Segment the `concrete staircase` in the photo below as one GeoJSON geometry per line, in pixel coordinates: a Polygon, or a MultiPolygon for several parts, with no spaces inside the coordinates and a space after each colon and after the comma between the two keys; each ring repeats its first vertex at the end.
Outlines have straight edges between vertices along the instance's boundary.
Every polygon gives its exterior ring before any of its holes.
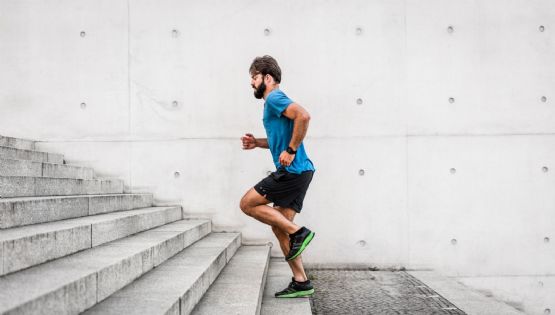
{"type": "Polygon", "coordinates": [[[122,180],[115,179],[97,179],[92,169],[65,164],[63,155],[37,151],[33,141],[0,136],[0,314],[232,314],[259,314],[269,265],[269,246],[241,246],[241,233],[213,233],[210,220],[185,218],[181,206],[154,206],[152,194],[125,193],[122,180]]]}

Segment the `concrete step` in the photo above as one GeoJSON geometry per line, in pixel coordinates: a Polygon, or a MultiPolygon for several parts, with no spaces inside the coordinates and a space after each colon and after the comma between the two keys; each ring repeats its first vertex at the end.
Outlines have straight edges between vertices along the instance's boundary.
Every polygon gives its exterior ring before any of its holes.
{"type": "Polygon", "coordinates": [[[48,261],[65,256],[143,231],[182,219],[181,207],[154,207],[92,216],[8,229],[0,231],[0,275],[8,274],[48,261]]]}
{"type": "Polygon", "coordinates": [[[10,147],[0,146],[0,158],[5,159],[10,159],[27,160],[39,162],[56,163],[60,164],[64,164],[64,156],[60,154],[50,153],[30,150],[26,150],[10,147]]]}
{"type": "MultiPolygon", "coordinates": [[[[0,314],[77,314],[91,307],[127,285],[206,235],[212,230],[209,220],[182,220],[115,241],[9,275],[0,277],[0,314]]],[[[194,265],[189,265],[188,269],[195,269],[194,265]]]]}
{"type": "Polygon", "coordinates": [[[105,213],[151,207],[153,204],[153,198],[152,194],[110,194],[108,195],[84,195],[53,197],[49,196],[45,197],[36,197],[8,198],[0,199],[0,229],[55,221],[105,213]]]}
{"type": "Polygon", "coordinates": [[[186,249],[155,269],[86,312],[87,315],[98,314],[107,315],[114,314],[189,314],[218,275],[240,246],[242,237],[237,233],[213,233],[186,249]]]}
{"type": "Polygon", "coordinates": [[[280,314],[297,315],[311,315],[312,313],[309,298],[275,298],[274,293],[286,288],[291,281],[292,276],[292,272],[287,262],[282,258],[272,258],[270,261],[261,309],[261,315],[276,315],[280,314]]]}
{"type": "Polygon", "coordinates": [[[29,150],[35,150],[35,141],[23,139],[1,136],[0,134],[0,146],[10,147],[18,149],[29,150]]]}
{"type": "Polygon", "coordinates": [[[95,194],[119,194],[123,193],[123,181],[116,179],[95,179],[89,180],[61,178],[39,177],[11,176],[0,176],[0,198],[16,197],[47,196],[78,195],[84,194],[86,195],[95,194]]]}
{"type": "Polygon", "coordinates": [[[61,164],[38,162],[26,160],[4,159],[0,159],[0,176],[19,176],[42,177],[62,178],[85,179],[93,179],[94,175],[94,172],[92,168],[81,167],[61,164]]]}
{"type": "Polygon", "coordinates": [[[260,310],[270,257],[270,246],[242,246],[221,273],[197,305],[191,314],[198,315],[227,314],[260,314],[260,310]]]}

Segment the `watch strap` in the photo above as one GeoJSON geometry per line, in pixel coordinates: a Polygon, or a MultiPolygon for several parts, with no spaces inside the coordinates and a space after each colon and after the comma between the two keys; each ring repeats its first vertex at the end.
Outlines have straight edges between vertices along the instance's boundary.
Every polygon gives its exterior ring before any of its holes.
{"type": "Polygon", "coordinates": [[[290,154],[295,154],[298,152],[294,150],[289,146],[288,148],[287,146],[286,152],[290,154]]]}

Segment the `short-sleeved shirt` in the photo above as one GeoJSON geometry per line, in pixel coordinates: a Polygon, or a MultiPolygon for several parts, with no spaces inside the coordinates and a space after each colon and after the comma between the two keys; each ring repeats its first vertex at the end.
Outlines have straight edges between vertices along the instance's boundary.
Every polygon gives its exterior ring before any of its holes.
{"type": "MultiPolygon", "coordinates": [[[[276,169],[283,167],[279,162],[279,157],[282,152],[286,150],[290,143],[293,131],[294,121],[284,116],[283,113],[285,110],[293,101],[286,96],[281,90],[275,89],[267,95],[264,106],[263,123],[266,131],[268,143],[276,169]]],[[[291,173],[299,174],[305,171],[314,171],[315,169],[312,163],[306,153],[303,143],[301,143],[297,150],[295,157],[291,165],[284,169],[291,173]]]]}

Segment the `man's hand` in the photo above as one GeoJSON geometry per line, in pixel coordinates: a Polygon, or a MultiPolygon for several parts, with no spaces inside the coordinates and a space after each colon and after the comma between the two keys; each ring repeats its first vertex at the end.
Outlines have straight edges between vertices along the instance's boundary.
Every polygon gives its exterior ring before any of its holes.
{"type": "Polygon", "coordinates": [[[246,136],[241,137],[242,144],[243,148],[243,150],[248,150],[256,148],[256,139],[252,134],[248,133],[244,135],[246,136]]]}
{"type": "Polygon", "coordinates": [[[290,166],[293,161],[295,157],[295,154],[291,154],[286,151],[284,151],[280,154],[279,159],[279,163],[284,166],[290,166]]]}

